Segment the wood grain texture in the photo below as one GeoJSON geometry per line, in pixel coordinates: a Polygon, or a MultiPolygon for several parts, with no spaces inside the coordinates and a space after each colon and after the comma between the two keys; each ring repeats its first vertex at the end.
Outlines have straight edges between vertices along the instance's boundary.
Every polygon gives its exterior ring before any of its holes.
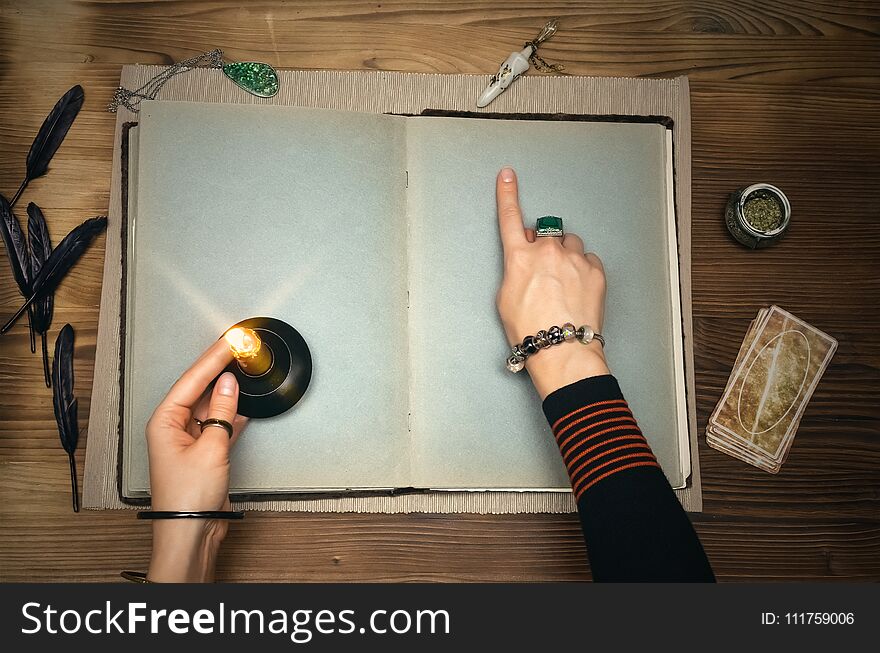
{"type": "MultiPolygon", "coordinates": [[[[265,60],[282,67],[486,73],[551,15],[561,16],[561,32],[547,44],[546,58],[564,62],[571,73],[643,76],[688,73],[691,77],[693,144],[693,299],[699,432],[720,396],[747,325],[760,306],[775,303],[837,337],[841,344],[806,413],[789,459],[778,476],[769,475],[700,444],[705,512],[693,520],[721,580],[880,580],[880,156],[880,22],[875,4],[867,2],[594,2],[506,3],[503,10],[482,2],[234,2],[183,0],[173,2],[7,0],[0,4],[0,190],[9,196],[19,184],[29,143],[53,101],[75,82],[86,88],[85,107],[46,177],[33,182],[22,199],[44,207],[54,242],[86,217],[107,212],[114,117],[103,111],[124,63],[166,63],[219,46],[232,58],[265,60]],[[778,246],[758,253],[744,250],[729,238],[720,219],[728,192],[759,180],[777,184],[787,192],[794,208],[792,229],[778,246]]],[[[590,578],[578,525],[573,515],[477,516],[302,514],[253,514],[232,529],[220,559],[219,577],[228,580],[371,581],[584,580],[590,578]]],[[[0,340],[0,580],[49,580],[62,570],[68,580],[114,581],[120,567],[144,568],[149,555],[149,529],[128,513],[70,513],[66,458],[61,452],[38,357],[28,353],[26,329],[21,324],[0,340]]],[[[103,254],[101,238],[60,287],[51,339],[67,320],[77,328],[76,389],[85,416],[91,387],[103,254]]],[[[0,312],[11,312],[19,301],[6,262],[0,263],[0,312]]]]}

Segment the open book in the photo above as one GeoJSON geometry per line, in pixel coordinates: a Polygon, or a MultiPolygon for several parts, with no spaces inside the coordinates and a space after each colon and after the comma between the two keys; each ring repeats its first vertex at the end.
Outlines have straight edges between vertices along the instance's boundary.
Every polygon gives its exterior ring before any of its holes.
{"type": "Polygon", "coordinates": [[[506,163],[518,170],[522,208],[529,224],[543,214],[559,215],[604,261],[608,282],[605,354],[670,483],[681,488],[690,472],[673,189],[671,130],[657,123],[521,120],[423,116],[410,117],[300,108],[152,101],[143,103],[138,125],[129,131],[127,232],[125,246],[125,345],[122,412],[121,495],[133,499],[149,495],[149,480],[144,425],[171,383],[229,326],[249,316],[273,316],[292,324],[310,344],[314,366],[310,388],[293,410],[272,419],[251,421],[232,454],[232,495],[412,488],[470,490],[496,489],[570,491],[565,469],[526,372],[513,375],[504,366],[509,350],[494,304],[502,273],[494,194],[496,172],[506,163]]]}

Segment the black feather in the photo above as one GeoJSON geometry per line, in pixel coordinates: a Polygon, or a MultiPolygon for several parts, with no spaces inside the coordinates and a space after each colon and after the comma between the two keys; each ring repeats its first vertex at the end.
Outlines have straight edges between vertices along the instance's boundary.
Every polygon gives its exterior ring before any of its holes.
{"type": "MultiPolygon", "coordinates": [[[[30,293],[29,259],[27,245],[24,234],[19,223],[12,210],[11,204],[0,194],[0,233],[5,245],[14,280],[21,293],[26,299],[30,293]]],[[[32,326],[31,313],[28,312],[31,353],[35,351],[34,331],[32,326]]]]}
{"type": "Polygon", "coordinates": [[[76,424],[76,420],[70,421],[70,408],[75,403],[74,390],[74,374],[73,365],[74,343],[74,330],[70,324],[65,324],[60,331],[56,339],[54,357],[52,366],[53,386],[53,405],[56,419],[58,423],[61,442],[63,449],[69,454],[75,452],[78,442],[78,430],[70,427],[76,424]]]}
{"type": "Polygon", "coordinates": [[[53,388],[53,407],[62,447],[68,455],[71,477],[73,508],[75,512],[79,512],[79,504],[75,456],[79,435],[77,411],[78,407],[74,392],[74,331],[70,324],[65,324],[56,339],[54,357],[52,366],[53,388]]]}
{"type": "Polygon", "coordinates": [[[31,294],[28,274],[29,266],[29,260],[27,242],[18,220],[13,213],[11,206],[4,196],[0,194],[0,233],[5,245],[13,277],[22,295],[26,298],[31,294]]]}
{"type": "Polygon", "coordinates": [[[83,254],[95,237],[106,228],[107,217],[95,217],[87,220],[73,230],[55,247],[31,284],[31,293],[27,300],[0,330],[0,334],[7,332],[32,303],[54,291],[57,286],[71,268],[83,254]]]}
{"type": "MultiPolygon", "coordinates": [[[[35,279],[44,264],[51,255],[52,247],[45,218],[42,211],[35,203],[31,202],[27,205],[28,221],[28,238],[30,249],[30,262],[29,279],[35,279]]],[[[47,332],[51,324],[54,305],[53,293],[49,293],[35,302],[32,308],[33,317],[32,322],[33,330],[41,336],[44,373],[44,379],[47,387],[51,387],[51,377],[49,367],[48,356],[47,332]]]]}
{"type": "Polygon", "coordinates": [[[48,168],[49,163],[64,139],[80,110],[84,100],[84,93],[81,85],[76,85],[66,92],[56,103],[42,124],[32,144],[27,156],[26,171],[26,176],[11,202],[13,206],[30,181],[45,174],[48,168]]]}

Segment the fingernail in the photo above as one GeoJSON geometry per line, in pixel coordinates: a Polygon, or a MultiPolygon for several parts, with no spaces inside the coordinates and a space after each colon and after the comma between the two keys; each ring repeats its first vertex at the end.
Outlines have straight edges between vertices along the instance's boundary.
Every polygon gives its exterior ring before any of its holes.
{"type": "Polygon", "coordinates": [[[218,390],[218,394],[224,396],[233,396],[237,390],[237,381],[234,375],[229,372],[224,372],[219,378],[216,385],[218,390]]]}
{"type": "Polygon", "coordinates": [[[511,182],[515,180],[515,173],[512,167],[506,166],[501,169],[500,176],[503,182],[511,182]]]}

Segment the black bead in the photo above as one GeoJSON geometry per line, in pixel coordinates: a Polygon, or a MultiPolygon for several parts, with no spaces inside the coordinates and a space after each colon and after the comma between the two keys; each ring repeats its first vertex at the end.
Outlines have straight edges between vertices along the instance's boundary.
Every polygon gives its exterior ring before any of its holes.
{"type": "Polygon", "coordinates": [[[527,336],[523,341],[520,347],[526,353],[530,355],[534,354],[538,352],[538,347],[535,342],[535,338],[532,336],[527,336]]]}
{"type": "Polygon", "coordinates": [[[543,330],[537,332],[535,339],[536,345],[541,349],[546,348],[550,346],[550,342],[547,336],[547,332],[543,330]]]}

